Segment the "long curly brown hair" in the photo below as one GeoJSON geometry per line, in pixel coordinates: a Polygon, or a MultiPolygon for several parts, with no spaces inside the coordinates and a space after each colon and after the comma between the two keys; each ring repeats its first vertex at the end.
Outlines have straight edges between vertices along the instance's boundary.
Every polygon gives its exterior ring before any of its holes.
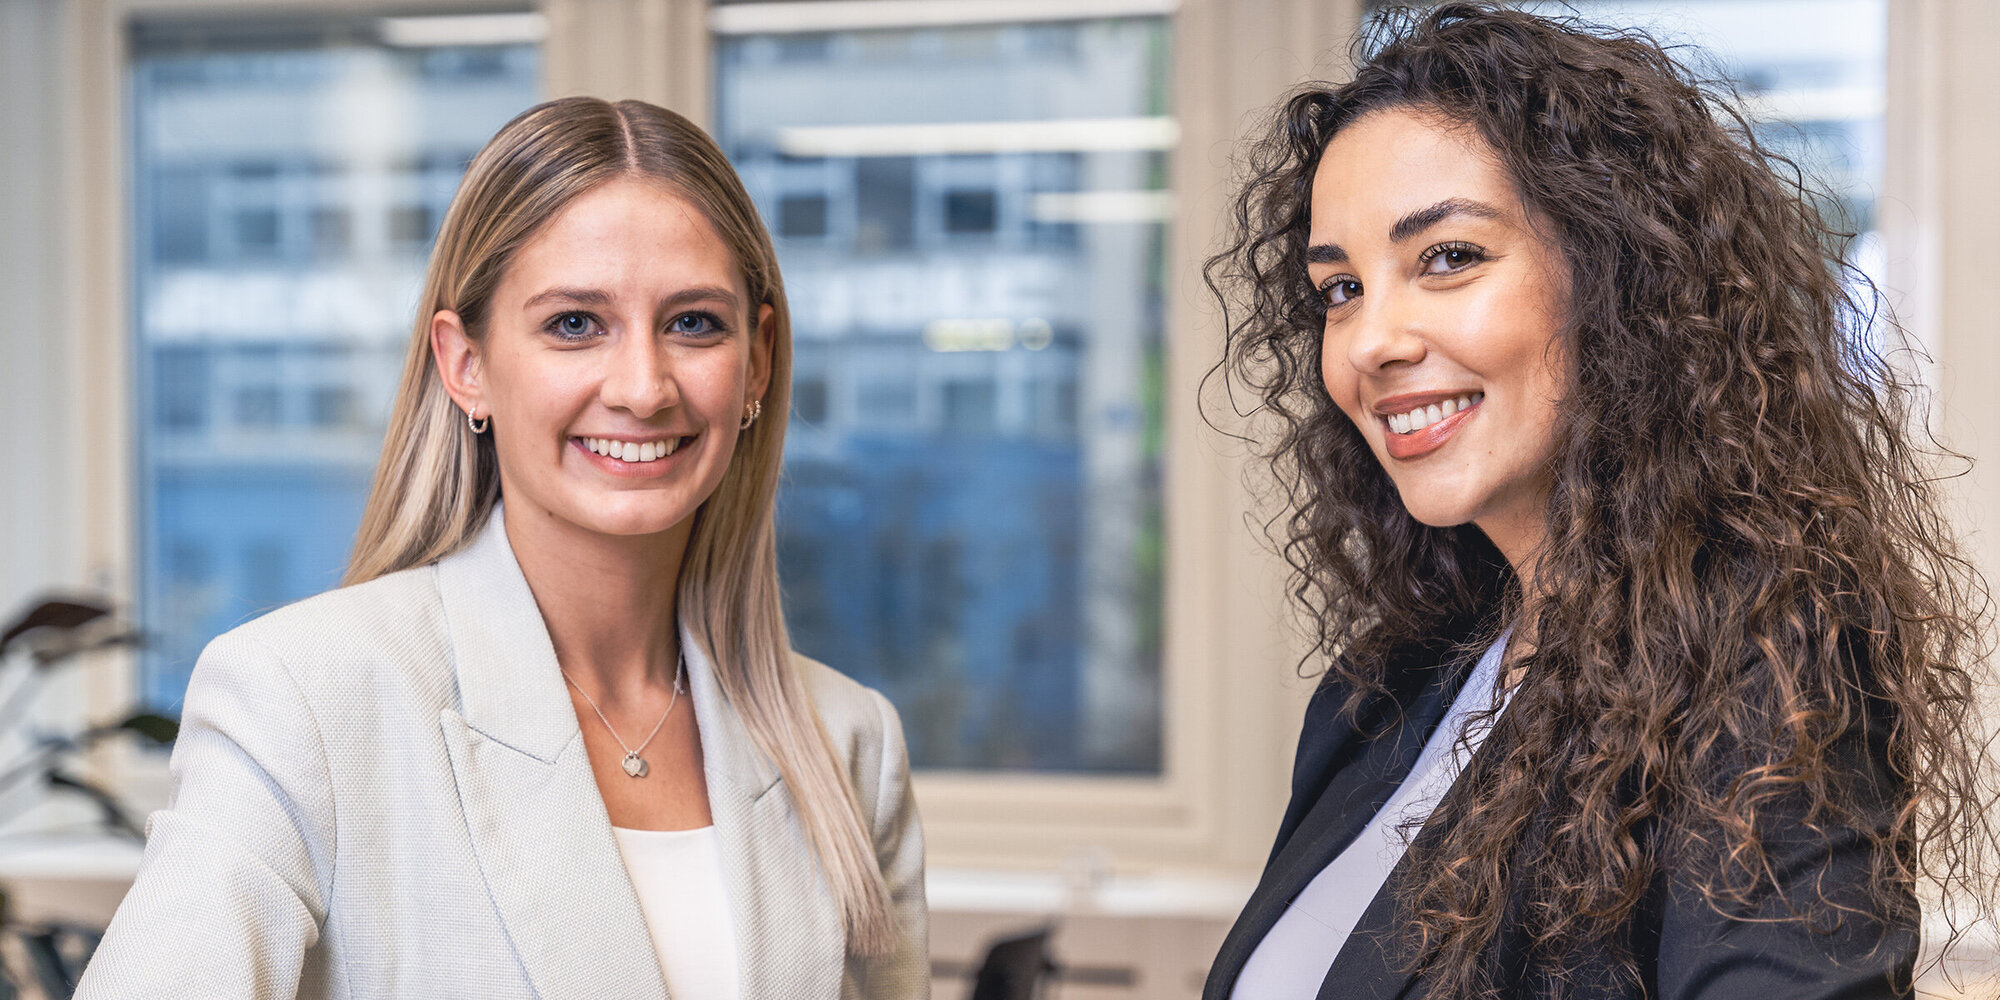
{"type": "Polygon", "coordinates": [[[1628,934],[1643,896],[1661,872],[1696,873],[1708,905],[1740,914],[1779,891],[1764,862],[1774,829],[1866,836],[1874,867],[1865,886],[1821,885],[1802,906],[1792,886],[1777,916],[1821,926],[1850,914],[1913,930],[1924,884],[1970,891],[1978,914],[1990,917],[1984,745],[1974,705],[1986,593],[1941,516],[1936,468],[1951,457],[1924,432],[1925,399],[1885,345],[1903,336],[1865,278],[1841,261],[1848,235],[1825,222],[1802,172],[1757,139],[1726,85],[1704,81],[1650,38],[1473,2],[1380,14],[1363,40],[1351,83],[1302,87],[1250,147],[1230,245],[1205,268],[1229,328],[1221,375],[1258,395],[1283,512],[1271,523],[1334,684],[1345,686],[1348,712],[1386,690],[1384,668],[1394,648],[1473,622],[1475,644],[1512,621],[1534,639],[1504,716],[1412,851],[1403,906],[1434,996],[1472,996],[1490,990],[1490,954],[1503,924],[1524,933],[1556,993],[1577,955],[1610,955],[1624,978],[1640,976],[1628,934]],[[1475,526],[1429,527],[1412,518],[1362,436],[1330,398],[1318,374],[1325,311],[1306,274],[1311,184],[1323,150],[1345,126],[1383,108],[1415,108],[1472,128],[1490,146],[1566,261],[1571,284],[1557,342],[1567,362],[1545,535],[1531,595],[1475,526]]]}

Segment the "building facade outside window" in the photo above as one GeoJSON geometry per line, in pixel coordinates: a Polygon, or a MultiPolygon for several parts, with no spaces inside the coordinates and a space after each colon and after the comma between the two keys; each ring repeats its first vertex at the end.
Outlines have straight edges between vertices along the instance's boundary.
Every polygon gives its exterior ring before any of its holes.
{"type": "Polygon", "coordinates": [[[397,44],[397,20],[264,23],[232,17],[224,21],[139,22],[131,32],[130,143],[134,201],[133,254],[140,613],[153,642],[142,659],[139,696],[154,707],[176,710],[198,653],[211,637],[250,617],[338,584],[362,510],[411,327],[412,313],[432,239],[466,163],[498,126],[539,99],[539,55],[533,43],[447,45],[397,44]]]}
{"type": "Polygon", "coordinates": [[[775,231],[796,335],[795,388],[778,530],[792,637],[797,648],[883,690],[900,708],[916,767],[1153,775],[1162,769],[1160,660],[1163,259],[1171,200],[1165,166],[1177,131],[1170,110],[1167,18],[1126,17],[1038,22],[735,33],[718,19],[715,131],[775,231]]]}

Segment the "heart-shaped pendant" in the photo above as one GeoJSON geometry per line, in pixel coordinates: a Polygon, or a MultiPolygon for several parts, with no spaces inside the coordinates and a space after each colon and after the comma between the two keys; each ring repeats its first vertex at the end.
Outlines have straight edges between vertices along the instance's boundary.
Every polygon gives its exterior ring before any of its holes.
{"type": "Polygon", "coordinates": [[[638,752],[632,751],[625,756],[622,763],[624,771],[632,778],[643,778],[647,776],[649,769],[647,762],[639,756],[638,752]]]}

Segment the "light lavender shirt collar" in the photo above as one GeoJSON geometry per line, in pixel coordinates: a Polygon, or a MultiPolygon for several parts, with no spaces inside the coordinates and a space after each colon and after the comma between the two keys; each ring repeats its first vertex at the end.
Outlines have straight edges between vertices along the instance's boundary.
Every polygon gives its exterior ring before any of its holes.
{"type": "Polygon", "coordinates": [[[1244,965],[1231,994],[1232,1000],[1294,1000],[1317,995],[1333,962],[1406,851],[1409,838],[1433,812],[1506,707],[1504,699],[1498,712],[1488,713],[1496,698],[1498,674],[1511,629],[1486,649],[1442,721],[1433,732],[1408,776],[1363,831],[1310,882],[1263,938],[1244,965]]]}

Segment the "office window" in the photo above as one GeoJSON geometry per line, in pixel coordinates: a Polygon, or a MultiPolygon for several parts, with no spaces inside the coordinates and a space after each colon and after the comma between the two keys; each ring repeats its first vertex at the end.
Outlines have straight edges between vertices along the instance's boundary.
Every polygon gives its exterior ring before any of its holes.
{"type": "Polygon", "coordinates": [[[916,388],[907,381],[888,376],[878,371],[858,380],[855,389],[855,417],[858,422],[876,423],[892,429],[900,429],[916,418],[916,388]]]}
{"type": "Polygon", "coordinates": [[[312,423],[318,428],[332,429],[353,425],[358,417],[358,395],[352,386],[326,386],[311,389],[312,423]]]}
{"type": "Polygon", "coordinates": [[[1175,133],[1168,93],[1168,19],[1133,16],[1023,23],[755,32],[718,29],[716,135],[779,233],[816,236],[778,244],[796,325],[795,400],[778,530],[793,642],[802,650],[882,690],[899,706],[917,767],[1151,774],[1161,771],[1160,599],[1163,258],[1170,201],[1165,166],[1175,133]]]}
{"type": "Polygon", "coordinates": [[[808,424],[820,424],[826,421],[828,414],[827,386],[825,380],[816,378],[794,378],[792,400],[793,414],[796,419],[808,424]]]}
{"type": "Polygon", "coordinates": [[[996,231],[998,224],[998,201],[996,192],[989,190],[953,190],[945,192],[944,201],[944,228],[951,233],[990,233],[996,231]]]}
{"type": "Polygon", "coordinates": [[[159,350],[153,358],[155,379],[154,396],[156,411],[153,418],[161,428],[176,431],[199,431],[208,418],[209,406],[209,356],[199,348],[181,347],[166,347],[159,350]]]}
{"type": "Polygon", "coordinates": [[[282,398],[276,385],[254,385],[241,387],[235,390],[234,399],[235,421],[240,426],[259,429],[275,429],[281,421],[282,398]]]}
{"type": "Polygon", "coordinates": [[[915,232],[915,160],[907,156],[872,156],[858,159],[853,165],[854,177],[853,185],[859,202],[859,219],[855,249],[863,254],[878,255],[911,248],[915,232]]]}
{"type": "Polygon", "coordinates": [[[392,208],[389,215],[389,229],[391,240],[406,247],[427,251],[435,235],[433,213],[428,205],[405,205],[392,208]]]}
{"type": "Polygon", "coordinates": [[[992,435],[997,429],[997,386],[989,379],[959,379],[945,382],[943,386],[943,426],[947,434],[971,436],[992,435]]]}
{"type": "Polygon", "coordinates": [[[350,253],[353,239],[353,218],[350,210],[340,206],[327,206],[313,209],[310,214],[312,239],[315,254],[322,259],[337,260],[350,253]]]}
{"type": "Polygon", "coordinates": [[[1682,46],[1674,54],[1705,75],[1733,81],[1763,143],[1798,163],[1810,182],[1833,196],[1821,209],[1835,225],[1858,236],[1846,249],[1848,260],[1881,286],[1887,270],[1876,215],[1876,194],[1882,178],[1887,59],[1888,0],[1530,0],[1521,7],[1553,16],[1575,15],[1594,24],[1642,28],[1666,44],[1682,46]]]}
{"type": "Polygon", "coordinates": [[[137,384],[149,398],[137,407],[141,614],[155,641],[142,660],[141,697],[162,709],[178,707],[193,660],[209,639],[246,618],[337,584],[359,519],[406,344],[430,241],[467,156],[509,118],[537,100],[538,54],[532,43],[423,47],[388,45],[382,22],[199,21],[178,18],[133,28],[130,72],[137,384]]]}
{"type": "Polygon", "coordinates": [[[782,237],[795,238],[818,238],[828,234],[828,199],[823,195],[789,195],[779,199],[777,217],[777,234],[782,237]]]}
{"type": "Polygon", "coordinates": [[[279,244],[279,219],[277,209],[269,207],[239,209],[235,216],[235,241],[240,253],[246,256],[265,256],[276,252],[279,244]]]}

